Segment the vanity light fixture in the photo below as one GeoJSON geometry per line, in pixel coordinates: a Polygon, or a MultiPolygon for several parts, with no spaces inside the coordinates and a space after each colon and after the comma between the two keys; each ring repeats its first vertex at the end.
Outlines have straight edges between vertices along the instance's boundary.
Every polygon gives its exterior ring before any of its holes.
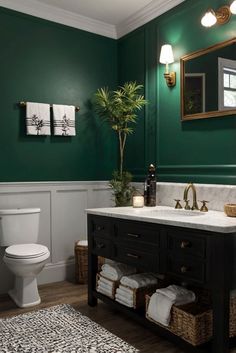
{"type": "Polygon", "coordinates": [[[231,6],[226,5],[222,6],[217,10],[215,11],[212,9],[211,8],[207,10],[207,11],[204,15],[201,20],[201,24],[205,27],[211,27],[217,23],[218,24],[222,25],[226,23],[230,20],[231,16],[231,14],[236,14],[236,0],[231,4],[231,6]]]}
{"type": "Polygon", "coordinates": [[[165,79],[168,86],[171,87],[175,86],[176,82],[176,73],[174,72],[169,72],[169,64],[170,64],[174,62],[174,58],[173,53],[172,46],[168,44],[166,44],[161,47],[160,60],[159,58],[160,63],[165,64],[166,66],[166,70],[164,74],[165,79]]]}
{"type": "Polygon", "coordinates": [[[230,6],[230,10],[232,14],[236,15],[236,0],[234,0],[230,6]]]}

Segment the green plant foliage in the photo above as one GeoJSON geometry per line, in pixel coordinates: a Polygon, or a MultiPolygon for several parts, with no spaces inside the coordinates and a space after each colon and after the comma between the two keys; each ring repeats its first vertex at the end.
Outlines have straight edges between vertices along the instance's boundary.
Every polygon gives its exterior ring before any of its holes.
{"type": "Polygon", "coordinates": [[[110,182],[110,186],[113,188],[116,204],[118,206],[130,204],[134,190],[134,188],[129,185],[132,179],[132,174],[123,171],[124,155],[127,137],[134,132],[134,124],[136,123],[138,115],[136,114],[148,103],[139,92],[144,88],[135,82],[128,82],[114,91],[109,91],[108,88],[102,88],[98,89],[95,95],[94,103],[96,112],[101,118],[109,123],[113,131],[117,133],[119,144],[120,159],[119,172],[115,171],[113,174],[113,178],[110,182]]]}

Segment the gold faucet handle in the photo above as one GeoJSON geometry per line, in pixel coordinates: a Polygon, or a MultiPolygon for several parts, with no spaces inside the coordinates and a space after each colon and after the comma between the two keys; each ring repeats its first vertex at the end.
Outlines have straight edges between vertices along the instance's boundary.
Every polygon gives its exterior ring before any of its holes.
{"type": "Polygon", "coordinates": [[[180,199],[174,199],[174,201],[176,201],[175,209],[182,209],[182,207],[180,203],[180,199]]]}
{"type": "Polygon", "coordinates": [[[206,204],[210,202],[209,201],[203,200],[201,201],[199,201],[203,204],[202,207],[200,209],[201,212],[208,212],[208,208],[207,208],[206,204]]]}
{"type": "Polygon", "coordinates": [[[185,204],[185,205],[184,209],[187,210],[191,210],[191,207],[189,205],[189,200],[184,200],[185,204]]]}

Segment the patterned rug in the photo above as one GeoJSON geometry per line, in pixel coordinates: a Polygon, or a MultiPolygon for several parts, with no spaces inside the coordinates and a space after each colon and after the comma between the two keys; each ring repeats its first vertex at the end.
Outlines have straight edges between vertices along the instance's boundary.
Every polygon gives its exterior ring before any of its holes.
{"type": "Polygon", "coordinates": [[[46,309],[40,310],[25,314],[20,315],[10,318],[0,319],[0,353],[139,353],[136,349],[77,311],[69,305],[59,305],[46,309]]]}

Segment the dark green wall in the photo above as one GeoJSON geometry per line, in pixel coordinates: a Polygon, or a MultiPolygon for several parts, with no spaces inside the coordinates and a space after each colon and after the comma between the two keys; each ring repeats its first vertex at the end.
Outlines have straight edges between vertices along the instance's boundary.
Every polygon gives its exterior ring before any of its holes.
{"type": "Polygon", "coordinates": [[[211,5],[216,10],[220,5],[225,5],[225,1],[208,0],[206,5],[206,0],[186,0],[185,2],[139,29],[120,39],[118,43],[118,58],[120,83],[130,79],[145,83],[145,93],[149,103],[144,114],[140,118],[135,135],[130,138],[127,152],[126,167],[134,173],[137,180],[143,180],[148,165],[151,161],[157,164],[158,168],[157,172],[159,180],[164,181],[187,182],[187,181],[198,182],[236,184],[236,116],[180,122],[180,57],[191,52],[210,46],[222,41],[235,37],[236,16],[232,16],[230,22],[222,26],[217,25],[211,28],[205,28],[201,26],[200,21],[203,14],[211,5]],[[159,64],[159,56],[161,45],[167,43],[172,44],[175,56],[175,63],[170,67],[177,72],[177,84],[173,89],[168,88],[163,77],[164,65],[159,64]]]}
{"type": "Polygon", "coordinates": [[[1,162],[0,175],[0,182],[23,181],[78,180],[107,180],[116,166],[117,142],[114,133],[92,113],[90,100],[94,93],[99,87],[108,86],[112,88],[117,86],[117,41],[104,37],[39,19],[12,11],[0,8],[0,21],[1,25],[0,36],[0,99],[1,103],[0,116],[0,158],[1,162]],[[17,103],[21,100],[50,103],[80,105],[81,111],[76,114],[77,137],[59,137],[51,136],[45,137],[25,135],[25,109],[19,107],[17,103]]]}

